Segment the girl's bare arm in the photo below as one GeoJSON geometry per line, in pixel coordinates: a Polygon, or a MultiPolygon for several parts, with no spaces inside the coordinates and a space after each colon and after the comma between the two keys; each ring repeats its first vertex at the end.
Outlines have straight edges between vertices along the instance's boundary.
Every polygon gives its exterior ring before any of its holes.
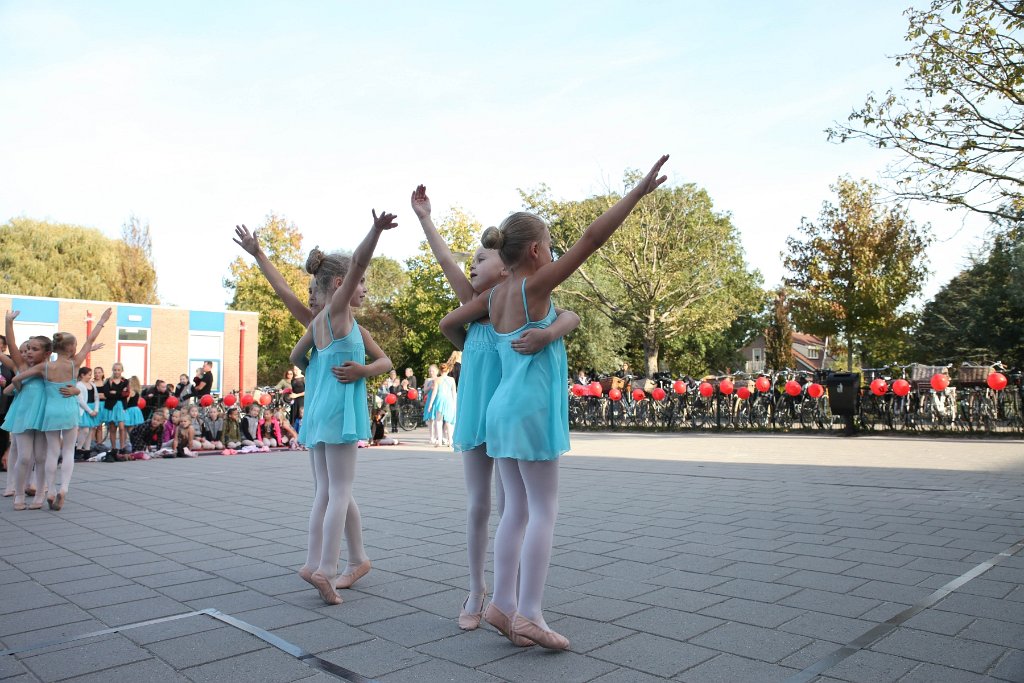
{"type": "Polygon", "coordinates": [[[448,245],[440,235],[431,219],[431,208],[430,201],[426,194],[425,186],[419,185],[412,194],[411,201],[413,210],[419,219],[429,246],[457,297],[461,303],[465,303],[475,297],[475,292],[469,280],[456,261],[448,245]]]}

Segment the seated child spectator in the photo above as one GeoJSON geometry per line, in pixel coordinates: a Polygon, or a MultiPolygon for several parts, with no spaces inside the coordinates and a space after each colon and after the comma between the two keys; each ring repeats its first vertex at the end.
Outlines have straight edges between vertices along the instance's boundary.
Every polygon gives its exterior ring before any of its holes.
{"type": "Polygon", "coordinates": [[[181,417],[181,410],[175,409],[170,412],[170,415],[164,426],[163,441],[162,448],[170,448],[173,442],[174,435],[181,417]]]}
{"type": "Polygon", "coordinates": [[[261,433],[262,419],[260,416],[260,407],[254,403],[249,407],[248,414],[242,418],[240,425],[243,446],[256,446],[260,448],[265,446],[261,438],[261,433]]]}
{"type": "Polygon", "coordinates": [[[400,441],[396,438],[392,438],[386,437],[385,428],[388,411],[384,408],[378,408],[374,413],[372,426],[373,432],[370,446],[377,446],[398,445],[400,441]]]}
{"type": "Polygon", "coordinates": [[[204,444],[204,448],[211,448],[221,450],[225,448],[222,436],[224,429],[224,421],[217,406],[211,406],[207,411],[206,415],[202,419],[202,439],[204,444]]]}
{"type": "Polygon", "coordinates": [[[163,444],[163,434],[164,426],[167,421],[165,409],[159,409],[154,411],[149,419],[131,430],[129,435],[131,446],[133,452],[145,452],[149,450],[159,450],[163,444]]]}
{"type": "Polygon", "coordinates": [[[194,436],[194,440],[190,447],[193,450],[200,450],[209,449],[213,447],[204,443],[202,439],[202,421],[200,417],[199,408],[196,404],[189,406],[186,419],[190,422],[194,436]]]}
{"type": "Polygon", "coordinates": [[[146,402],[146,406],[143,410],[144,415],[147,419],[151,417],[154,412],[159,409],[163,409],[167,400],[171,394],[170,389],[165,381],[158,379],[154,385],[142,392],[142,397],[146,402]]]}
{"type": "Polygon", "coordinates": [[[261,429],[261,437],[265,445],[272,448],[283,445],[280,423],[275,412],[267,410],[263,419],[261,429]]]}
{"type": "Polygon", "coordinates": [[[192,427],[192,423],[187,416],[181,416],[172,440],[171,449],[173,453],[170,457],[198,457],[191,447],[195,440],[195,433],[192,427]]]}
{"type": "Polygon", "coordinates": [[[239,420],[240,414],[237,407],[230,407],[227,411],[226,418],[223,425],[222,440],[225,446],[229,449],[236,449],[240,447],[242,439],[239,420]]]}
{"type": "Polygon", "coordinates": [[[276,416],[280,426],[280,431],[283,442],[294,450],[300,448],[297,437],[297,433],[290,423],[289,418],[288,411],[283,408],[277,411],[276,416]]]}

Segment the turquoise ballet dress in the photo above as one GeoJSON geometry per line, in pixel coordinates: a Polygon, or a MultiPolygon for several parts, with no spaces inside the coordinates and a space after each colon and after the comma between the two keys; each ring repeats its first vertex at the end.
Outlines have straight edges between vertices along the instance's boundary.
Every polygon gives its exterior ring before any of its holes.
{"type": "Polygon", "coordinates": [[[125,412],[124,422],[126,427],[132,427],[140,425],[144,423],[145,419],[141,410],[138,406],[138,396],[130,396],[127,401],[128,406],[125,412]]]}
{"type": "Polygon", "coordinates": [[[21,388],[16,394],[2,425],[2,429],[12,434],[16,434],[31,430],[41,430],[43,423],[46,404],[45,397],[45,380],[37,377],[32,377],[22,383],[21,388]]]}
{"type": "Polygon", "coordinates": [[[314,348],[314,361],[307,367],[304,415],[300,428],[299,441],[308,447],[312,447],[319,443],[332,444],[352,443],[370,438],[370,429],[365,378],[346,384],[339,383],[330,370],[348,361],[354,361],[361,364],[365,363],[365,349],[358,324],[354,320],[351,332],[342,339],[336,339],[331,328],[329,312],[325,311],[321,319],[332,339],[331,343],[323,349],[314,348]]]}
{"type": "Polygon", "coordinates": [[[97,389],[87,389],[86,394],[84,399],[87,406],[91,409],[97,410],[97,416],[90,415],[86,410],[80,408],[79,423],[79,428],[94,428],[101,424],[99,417],[99,404],[96,398],[97,389]]]}
{"type": "Polygon", "coordinates": [[[441,420],[450,424],[456,424],[457,399],[454,378],[441,376],[435,380],[433,391],[436,393],[432,414],[432,419],[441,420]]]}
{"type": "Polygon", "coordinates": [[[428,422],[436,418],[436,405],[432,404],[431,397],[437,386],[437,378],[429,378],[424,382],[423,397],[423,404],[424,408],[423,415],[423,421],[428,422]]]}
{"type": "Polygon", "coordinates": [[[468,451],[486,442],[487,405],[499,385],[501,378],[501,365],[496,346],[496,338],[492,325],[474,322],[469,325],[463,351],[453,439],[453,447],[456,452],[468,451]]]}
{"type": "Polygon", "coordinates": [[[495,333],[497,353],[501,368],[501,380],[487,406],[486,425],[487,455],[496,458],[509,458],[525,461],[548,461],[556,459],[570,449],[568,424],[567,359],[563,340],[558,338],[533,355],[520,354],[512,349],[511,343],[528,329],[548,327],[557,316],[553,303],[543,320],[530,322],[524,280],[522,294],[527,323],[517,330],[507,333],[495,333]]]}
{"type": "MultiPolygon", "coordinates": [[[[58,382],[50,381],[48,377],[49,363],[45,363],[44,370],[45,408],[41,431],[60,431],[72,429],[77,429],[79,420],[79,406],[77,398],[74,396],[64,397],[59,390],[72,382],[58,382]]],[[[71,378],[76,376],[76,369],[72,361],[68,361],[72,366],[71,378]]]]}

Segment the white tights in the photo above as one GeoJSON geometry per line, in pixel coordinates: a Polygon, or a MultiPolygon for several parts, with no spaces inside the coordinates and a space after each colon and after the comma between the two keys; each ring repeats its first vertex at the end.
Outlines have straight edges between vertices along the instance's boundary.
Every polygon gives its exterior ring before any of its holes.
{"type": "Polygon", "coordinates": [[[78,428],[77,447],[78,449],[86,451],[90,450],[92,445],[93,428],[87,427],[78,428]]]}
{"type": "Polygon", "coordinates": [[[344,535],[348,552],[348,567],[354,567],[363,563],[367,558],[363,545],[360,513],[352,492],[356,466],[357,445],[353,443],[343,444],[331,444],[317,443],[310,452],[315,486],[314,499],[309,521],[309,536],[306,567],[329,578],[337,577],[341,544],[344,535]]]}
{"type": "Polygon", "coordinates": [[[74,467],[74,451],[77,439],[78,427],[66,430],[44,432],[46,440],[45,475],[46,486],[50,497],[56,494],[55,482],[58,460],[60,460],[61,484],[60,491],[67,495],[71,477],[74,467]]]}
{"type": "Polygon", "coordinates": [[[464,474],[467,496],[467,550],[470,574],[469,596],[466,607],[472,612],[482,600],[486,591],[485,572],[486,553],[488,541],[488,527],[491,511],[491,483],[493,470],[495,482],[495,493],[499,518],[501,517],[504,507],[504,493],[501,482],[500,471],[494,468],[494,460],[487,455],[485,444],[461,453],[464,465],[464,474]]]}
{"type": "Polygon", "coordinates": [[[505,495],[505,505],[495,537],[494,550],[494,605],[508,615],[518,612],[543,628],[548,628],[542,614],[542,599],[552,549],[554,528],[558,510],[558,460],[544,461],[520,461],[508,458],[496,459],[505,495]],[[516,599],[517,569],[519,573],[519,595],[516,599]]]}
{"type": "Polygon", "coordinates": [[[6,486],[4,494],[6,496],[15,494],[15,484],[17,475],[18,457],[17,439],[15,434],[11,434],[10,443],[8,454],[7,469],[6,486]]]}
{"type": "Polygon", "coordinates": [[[45,433],[37,430],[29,430],[13,435],[17,441],[18,455],[17,468],[15,474],[15,503],[24,503],[25,489],[30,471],[35,463],[36,469],[35,485],[37,502],[43,498],[45,487],[45,474],[46,444],[45,433]]]}

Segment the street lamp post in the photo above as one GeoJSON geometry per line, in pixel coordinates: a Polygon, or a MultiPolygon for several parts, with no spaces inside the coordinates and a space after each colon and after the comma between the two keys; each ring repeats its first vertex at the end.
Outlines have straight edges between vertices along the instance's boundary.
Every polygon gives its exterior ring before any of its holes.
{"type": "MultiPolygon", "coordinates": [[[[93,323],[94,319],[91,311],[87,310],[85,319],[86,325],[86,339],[91,335],[93,328],[93,323]]],[[[91,367],[91,350],[87,354],[85,363],[87,367],[91,367]]]]}
{"type": "Polygon", "coordinates": [[[239,321],[239,364],[238,391],[242,394],[244,386],[244,372],[245,350],[245,342],[246,326],[245,321],[239,321]]]}

